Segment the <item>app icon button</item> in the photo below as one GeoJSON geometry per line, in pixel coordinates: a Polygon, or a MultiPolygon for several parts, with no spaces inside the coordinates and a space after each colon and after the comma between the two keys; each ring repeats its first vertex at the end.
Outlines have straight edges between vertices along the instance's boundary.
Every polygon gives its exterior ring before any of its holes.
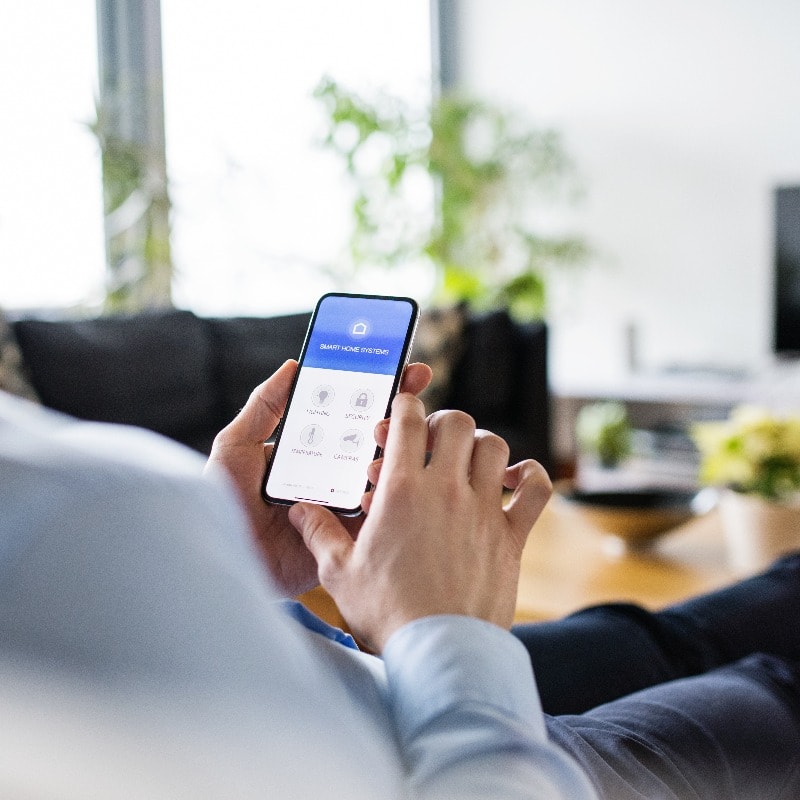
{"type": "Polygon", "coordinates": [[[335,397],[335,392],[332,386],[328,385],[320,385],[315,388],[312,397],[312,401],[316,407],[325,407],[331,404],[335,397]]]}
{"type": "Polygon", "coordinates": [[[358,449],[362,444],[364,437],[363,432],[357,429],[349,429],[343,433],[340,439],[340,448],[346,452],[352,452],[358,449]]]}
{"type": "Polygon", "coordinates": [[[303,444],[310,447],[317,446],[324,440],[324,430],[320,425],[314,424],[310,424],[303,428],[300,435],[301,441],[303,444]]]}
{"type": "Polygon", "coordinates": [[[368,389],[358,389],[350,396],[350,404],[353,409],[357,411],[365,411],[371,408],[374,402],[374,395],[372,391],[368,389]]]}

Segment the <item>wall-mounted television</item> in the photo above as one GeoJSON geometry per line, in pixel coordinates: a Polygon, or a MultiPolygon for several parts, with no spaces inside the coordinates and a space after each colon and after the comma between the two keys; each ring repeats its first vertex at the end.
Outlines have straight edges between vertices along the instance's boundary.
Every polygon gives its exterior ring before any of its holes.
{"type": "Polygon", "coordinates": [[[779,355],[800,357],[800,186],[786,186],[775,189],[775,226],[774,343],[774,351],[779,355]]]}

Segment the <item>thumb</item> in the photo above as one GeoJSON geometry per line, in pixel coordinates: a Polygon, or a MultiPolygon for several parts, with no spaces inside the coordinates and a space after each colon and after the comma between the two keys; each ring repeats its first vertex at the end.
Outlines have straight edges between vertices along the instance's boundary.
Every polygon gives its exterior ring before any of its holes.
{"type": "Polygon", "coordinates": [[[354,544],[353,539],[335,515],[329,510],[320,505],[305,503],[297,503],[289,508],[288,515],[290,522],[301,535],[306,546],[317,562],[320,582],[327,588],[333,583],[347,561],[354,544]]]}
{"type": "Polygon", "coordinates": [[[269,378],[252,391],[245,405],[238,414],[220,434],[218,438],[226,445],[249,444],[253,442],[262,442],[273,434],[283,414],[292,383],[297,369],[297,361],[288,360],[269,378]]]}
{"type": "Polygon", "coordinates": [[[527,460],[506,469],[505,486],[513,490],[511,499],[504,508],[509,523],[523,546],[531,529],[549,500],[552,493],[552,484],[546,471],[538,462],[527,460]]]}

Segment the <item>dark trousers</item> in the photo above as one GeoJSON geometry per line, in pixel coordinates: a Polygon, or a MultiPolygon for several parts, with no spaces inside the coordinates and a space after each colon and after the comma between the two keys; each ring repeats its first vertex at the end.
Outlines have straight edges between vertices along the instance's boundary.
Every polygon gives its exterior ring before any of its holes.
{"type": "Polygon", "coordinates": [[[601,797],[610,800],[644,799],[761,800],[800,798],[800,553],[779,560],[766,572],[719,591],[652,613],[631,604],[615,604],[592,607],[556,622],[515,626],[514,632],[529,650],[551,738],[582,764],[601,797]]]}

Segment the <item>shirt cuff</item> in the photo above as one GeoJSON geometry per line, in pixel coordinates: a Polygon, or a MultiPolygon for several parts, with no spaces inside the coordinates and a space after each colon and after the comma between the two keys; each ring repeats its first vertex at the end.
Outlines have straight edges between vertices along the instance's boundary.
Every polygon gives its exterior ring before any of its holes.
{"type": "Polygon", "coordinates": [[[406,625],[394,633],[383,650],[394,715],[401,737],[407,737],[439,715],[455,707],[469,705],[489,707],[526,725],[530,735],[541,741],[547,738],[541,706],[528,653],[520,641],[507,631],[490,623],[465,616],[438,615],[420,619],[406,625]]]}

